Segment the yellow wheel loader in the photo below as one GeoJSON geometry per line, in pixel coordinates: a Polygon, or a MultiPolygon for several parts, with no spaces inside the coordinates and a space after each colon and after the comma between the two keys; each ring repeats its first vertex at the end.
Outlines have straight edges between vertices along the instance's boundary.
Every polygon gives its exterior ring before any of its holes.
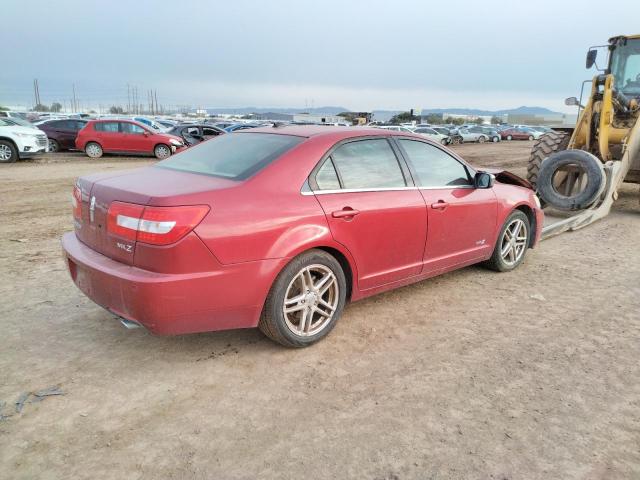
{"type": "Polygon", "coordinates": [[[595,66],[599,48],[606,48],[608,55],[606,66],[591,82],[590,94],[584,107],[576,97],[567,98],[564,104],[579,106],[578,122],[574,127],[552,132],[542,136],[533,146],[528,165],[528,179],[534,186],[540,198],[549,209],[547,215],[549,222],[543,229],[543,237],[583,227],[607,215],[617,197],[617,190],[623,182],[640,183],[640,35],[627,36],[617,36],[610,39],[607,45],[589,49],[586,60],[586,68],[595,66]]]}

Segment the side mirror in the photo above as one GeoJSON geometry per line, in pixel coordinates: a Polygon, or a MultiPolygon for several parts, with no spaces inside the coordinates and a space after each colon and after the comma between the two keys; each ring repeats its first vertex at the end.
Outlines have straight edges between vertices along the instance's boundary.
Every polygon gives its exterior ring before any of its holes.
{"type": "Polygon", "coordinates": [[[588,51],[586,58],[586,68],[589,69],[594,65],[597,57],[597,50],[593,49],[588,51]]]}
{"type": "Polygon", "coordinates": [[[581,108],[585,108],[580,104],[579,100],[575,97],[569,97],[565,99],[564,103],[568,106],[577,106],[581,108]]]}
{"type": "Polygon", "coordinates": [[[495,180],[495,176],[489,173],[485,172],[477,172],[474,179],[474,184],[475,188],[482,189],[488,189],[493,187],[495,180]]]}

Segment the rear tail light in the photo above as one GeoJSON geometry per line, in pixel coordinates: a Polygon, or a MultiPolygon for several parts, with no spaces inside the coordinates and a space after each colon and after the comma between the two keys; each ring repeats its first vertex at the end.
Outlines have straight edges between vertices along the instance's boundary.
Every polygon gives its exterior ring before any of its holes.
{"type": "Polygon", "coordinates": [[[176,242],[193,230],[202,220],[209,211],[209,207],[205,205],[166,207],[154,207],[118,202],[112,202],[108,211],[107,228],[108,232],[128,240],[157,245],[168,245],[176,242]]]}
{"type": "Polygon", "coordinates": [[[75,185],[73,191],[72,197],[72,201],[73,217],[77,220],[81,220],[82,212],[82,195],[80,187],[77,185],[75,185]]]}

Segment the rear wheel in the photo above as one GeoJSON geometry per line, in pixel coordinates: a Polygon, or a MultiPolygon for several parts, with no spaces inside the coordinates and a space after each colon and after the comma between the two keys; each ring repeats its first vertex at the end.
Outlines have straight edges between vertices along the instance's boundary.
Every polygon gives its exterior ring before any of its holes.
{"type": "Polygon", "coordinates": [[[534,140],[534,136],[533,135],[529,135],[528,139],[529,141],[533,141],[534,140]]]}
{"type": "Polygon", "coordinates": [[[447,145],[448,143],[448,139],[446,138],[444,138],[440,140],[440,143],[443,145],[447,145]]]}
{"type": "Polygon", "coordinates": [[[566,150],[570,140],[570,134],[563,132],[558,132],[552,131],[541,136],[532,147],[527,168],[527,179],[536,189],[542,162],[552,154],[556,152],[566,150]]]}
{"type": "Polygon", "coordinates": [[[483,136],[481,136],[478,138],[478,142],[480,143],[484,143],[486,140],[487,139],[483,136]]]}
{"type": "Polygon", "coordinates": [[[511,135],[507,135],[506,140],[511,141],[513,138],[511,135]]]}
{"type": "Polygon", "coordinates": [[[4,140],[0,140],[0,163],[11,163],[15,162],[18,158],[18,154],[17,150],[15,146],[12,142],[4,140]]]}
{"type": "Polygon", "coordinates": [[[85,147],[85,152],[89,157],[94,158],[98,158],[102,157],[103,153],[103,150],[101,146],[97,143],[93,142],[89,142],[85,147]]]}
{"type": "Polygon", "coordinates": [[[171,154],[171,150],[168,146],[163,144],[158,144],[154,149],[154,153],[155,157],[159,159],[163,159],[168,158],[171,154]]]}
{"type": "Polygon", "coordinates": [[[518,267],[523,261],[530,242],[530,227],[529,220],[526,214],[519,210],[515,210],[509,216],[505,222],[501,230],[491,258],[486,262],[486,266],[496,271],[503,272],[509,271],[518,267]]]}
{"type": "Polygon", "coordinates": [[[493,138],[492,136],[492,140],[495,144],[496,143],[499,141],[499,137],[498,136],[494,136],[493,138]]]}
{"type": "Polygon", "coordinates": [[[311,345],[328,335],[341,315],[346,299],[346,279],[340,263],[331,255],[321,250],[311,250],[292,260],[277,277],[268,295],[259,323],[260,330],[271,339],[287,347],[303,347],[311,345]]]}
{"type": "Polygon", "coordinates": [[[48,152],[53,153],[59,152],[60,150],[60,146],[58,142],[56,140],[49,138],[48,141],[48,152]]]}

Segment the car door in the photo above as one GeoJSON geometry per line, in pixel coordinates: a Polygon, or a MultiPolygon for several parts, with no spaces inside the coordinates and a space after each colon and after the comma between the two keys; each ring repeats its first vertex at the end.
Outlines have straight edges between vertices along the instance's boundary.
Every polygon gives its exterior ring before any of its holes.
{"type": "Polygon", "coordinates": [[[355,260],[359,290],[366,290],[417,275],[421,271],[427,223],[427,214],[424,201],[418,190],[411,182],[407,168],[397,156],[391,144],[386,138],[376,137],[346,141],[335,146],[313,172],[310,178],[309,183],[325,213],[333,238],[346,247],[355,260]]]}
{"type": "Polygon", "coordinates": [[[474,188],[473,177],[475,171],[440,147],[415,139],[400,138],[397,142],[410,167],[427,207],[428,215],[428,229],[424,257],[424,272],[435,272],[463,264],[488,258],[493,250],[493,236],[495,231],[497,218],[497,199],[492,189],[474,188]]]}
{"type": "Polygon", "coordinates": [[[122,145],[122,150],[139,153],[148,153],[152,151],[152,148],[148,137],[152,134],[140,125],[129,122],[121,122],[121,133],[123,138],[122,145]]]}

